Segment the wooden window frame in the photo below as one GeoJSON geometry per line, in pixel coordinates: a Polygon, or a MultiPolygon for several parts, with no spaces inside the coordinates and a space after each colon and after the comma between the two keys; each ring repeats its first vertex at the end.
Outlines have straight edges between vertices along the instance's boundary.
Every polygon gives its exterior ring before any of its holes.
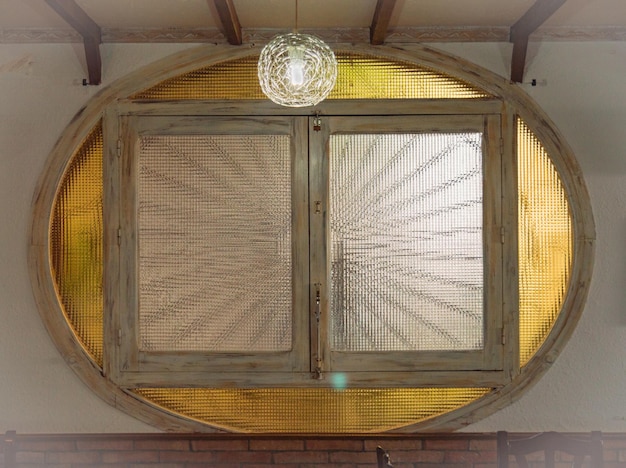
{"type": "Polygon", "coordinates": [[[517,270],[505,267],[516,262],[517,220],[517,211],[502,208],[516,204],[516,190],[510,190],[513,158],[512,117],[498,99],[479,100],[436,100],[423,102],[419,110],[411,100],[322,103],[320,117],[312,117],[308,110],[266,108],[250,102],[154,102],[119,101],[106,109],[104,119],[104,279],[104,372],[113,382],[126,387],[159,386],[218,387],[234,385],[238,387],[334,386],[333,372],[345,374],[350,386],[363,388],[441,386],[499,387],[505,385],[519,370],[517,355],[517,319],[503,299],[507,293],[517,296],[517,270]],[[486,316],[484,349],[479,351],[352,353],[334,352],[329,349],[326,294],[328,266],[326,261],[325,228],[314,214],[316,200],[322,200],[323,210],[327,209],[326,180],[324,175],[328,160],[323,157],[329,134],[345,131],[347,123],[358,117],[360,131],[380,131],[381,123],[398,116],[395,131],[481,131],[484,136],[484,231],[486,316]],[[227,129],[229,133],[249,133],[245,123],[255,122],[293,137],[293,186],[309,186],[310,192],[292,190],[294,278],[293,350],[285,353],[159,353],[140,351],[137,344],[137,275],[133,153],[138,137],[149,134],[207,134],[208,122],[215,129],[227,129]],[[317,338],[313,308],[317,290],[321,284],[321,357],[313,346],[317,338]],[[322,132],[314,131],[321,119],[322,132]],[[322,362],[321,376],[315,367],[322,362]]]}
{"type": "MultiPolygon", "coordinates": [[[[498,113],[481,115],[421,115],[387,116],[383,119],[377,116],[330,116],[322,119],[321,139],[311,126],[309,131],[311,158],[322,161],[321,177],[311,177],[312,192],[315,199],[321,199],[327,213],[329,204],[328,183],[328,158],[324,154],[329,145],[329,137],[334,134],[356,133],[360,134],[399,133],[441,133],[474,132],[483,134],[483,241],[484,263],[484,344],[481,350],[436,351],[404,351],[358,352],[336,351],[330,349],[327,333],[330,327],[325,321],[321,327],[325,359],[323,368],[350,374],[350,380],[366,381],[373,372],[384,372],[385,378],[397,385],[415,380],[408,374],[418,371],[438,382],[443,378],[442,372],[483,371],[487,380],[490,372],[502,371],[504,364],[504,356],[502,340],[502,244],[500,235],[501,217],[501,173],[500,142],[501,117],[498,113]]],[[[322,308],[324,312],[328,309],[328,291],[330,268],[328,255],[312,256],[312,283],[321,285],[322,308]]],[[[323,218],[311,212],[311,231],[324,233],[323,218]]],[[[311,249],[327,252],[327,235],[316,237],[311,249]]],[[[323,313],[322,318],[329,318],[329,313],[323,313]]]]}
{"type": "MultiPolygon", "coordinates": [[[[560,312],[553,325],[525,362],[521,363],[517,345],[519,304],[517,279],[503,284],[504,337],[508,344],[506,362],[511,364],[508,382],[490,390],[483,396],[461,405],[455,410],[424,420],[418,418],[395,430],[407,433],[426,430],[457,430],[488,416],[518,400],[549,370],[571,338],[583,313],[592,278],[596,240],[593,212],[584,178],[572,149],[553,121],[522,89],[501,76],[475,64],[434,49],[417,44],[408,49],[398,44],[392,47],[353,44],[341,47],[351,52],[394,62],[404,62],[428,68],[471,84],[494,98],[490,99],[433,99],[390,100],[385,107],[366,99],[352,101],[352,114],[381,115],[419,114],[428,115],[501,113],[503,129],[503,198],[502,213],[504,270],[507,278],[517,278],[517,243],[509,241],[517,226],[516,118],[522,120],[544,148],[560,178],[571,211],[572,231],[572,268],[560,312]]],[[[83,152],[85,144],[101,124],[105,110],[119,100],[130,99],[151,87],[187,72],[258,54],[262,45],[239,49],[227,48],[207,51],[205,47],[190,48],[152,63],[117,80],[84,105],[62,133],[51,151],[34,193],[28,254],[29,268],[35,301],[43,323],[56,347],[68,365],[88,388],[110,405],[146,423],[166,431],[223,431],[224,427],[210,418],[197,418],[185,408],[179,409],[169,404],[161,406],[157,400],[137,393],[137,389],[113,381],[101,355],[94,353],[69,316],[60,294],[53,257],[51,227],[62,184],[70,167],[83,152]]],[[[154,112],[203,116],[207,109],[220,115],[238,112],[230,100],[204,102],[207,106],[177,101],[176,112],[164,110],[163,102],[150,101],[159,97],[150,97],[142,103],[144,113],[154,112]]],[[[344,102],[329,99],[306,111],[300,109],[280,108],[265,99],[255,100],[253,115],[313,115],[317,110],[322,115],[348,115],[344,102]]],[[[478,378],[450,380],[451,391],[480,383],[478,378]]],[[[273,390],[260,399],[271,409],[273,390]]],[[[110,191],[109,180],[104,180],[104,191],[110,191]]],[[[115,234],[104,242],[117,242],[115,234]]],[[[110,158],[113,154],[103,154],[103,159],[110,158]]],[[[429,389],[436,385],[423,385],[429,389]]]]}

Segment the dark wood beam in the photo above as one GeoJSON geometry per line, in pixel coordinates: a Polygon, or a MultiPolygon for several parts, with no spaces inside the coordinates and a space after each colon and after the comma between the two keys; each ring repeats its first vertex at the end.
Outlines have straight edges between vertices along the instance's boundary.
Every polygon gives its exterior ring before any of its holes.
{"type": "Polygon", "coordinates": [[[237,13],[232,0],[214,0],[214,4],[217,11],[226,37],[229,43],[233,45],[242,45],[242,32],[237,13]]]}
{"type": "Polygon", "coordinates": [[[370,29],[370,43],[373,45],[380,45],[384,43],[391,16],[396,2],[396,0],[378,0],[370,29]]]}
{"type": "Polygon", "coordinates": [[[566,0],[537,0],[535,4],[510,28],[510,40],[513,44],[513,50],[511,66],[511,80],[514,82],[522,82],[524,73],[529,36],[555,12],[564,4],[566,0]]]}
{"type": "Polygon", "coordinates": [[[99,45],[101,43],[86,37],[83,40],[85,51],[88,74],[88,84],[93,85],[99,85],[101,82],[101,75],[102,65],[99,45]]]}
{"type": "Polygon", "coordinates": [[[76,4],[75,0],[46,0],[46,3],[53,9],[71,26],[82,36],[85,49],[89,80],[89,85],[99,85],[101,82],[101,72],[102,66],[99,46],[102,42],[101,35],[101,29],[85,12],[81,7],[76,4]]]}

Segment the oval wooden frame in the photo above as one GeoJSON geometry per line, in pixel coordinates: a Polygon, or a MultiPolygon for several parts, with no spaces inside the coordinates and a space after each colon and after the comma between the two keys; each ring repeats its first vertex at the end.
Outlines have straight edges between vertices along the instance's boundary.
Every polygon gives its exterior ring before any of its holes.
{"type": "MultiPolygon", "coordinates": [[[[572,210],[574,262],[570,281],[562,310],[544,343],[524,368],[505,386],[461,408],[426,421],[403,427],[395,432],[448,431],[459,429],[490,415],[515,401],[547,371],[572,335],[584,308],[593,269],[595,236],[595,228],[591,206],[583,176],[570,148],[549,118],[519,87],[496,74],[464,60],[425,46],[375,46],[338,44],[335,49],[417,64],[443,72],[472,84],[503,100],[511,115],[519,115],[544,145],[561,177],[572,210]]],[[[33,200],[31,234],[29,242],[28,263],[35,299],[42,319],[53,341],[65,360],[88,387],[109,404],[146,423],[167,431],[215,432],[223,430],[149,404],[132,393],[119,387],[103,376],[100,368],[77,341],[60,305],[51,273],[49,242],[51,212],[58,188],[71,157],[103,115],[104,108],[118,99],[123,99],[169,78],[203,67],[259,53],[261,47],[199,46],[167,57],[131,73],[105,88],[95,96],[79,111],[58,140],[39,179],[33,200]]]]}

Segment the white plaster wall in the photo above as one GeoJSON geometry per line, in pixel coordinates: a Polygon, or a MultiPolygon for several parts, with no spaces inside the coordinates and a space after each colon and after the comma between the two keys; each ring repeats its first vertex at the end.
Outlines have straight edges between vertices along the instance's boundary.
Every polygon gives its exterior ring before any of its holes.
{"type": "MultiPolygon", "coordinates": [[[[80,82],[86,75],[82,46],[64,44],[12,45],[0,45],[0,248],[0,433],[10,429],[20,432],[151,432],[152,428],[100,401],[70,370],[53,345],[41,321],[32,296],[26,260],[32,196],[46,157],[72,117],[96,92],[129,72],[191,45],[103,44],[103,86],[83,87],[80,82]]],[[[527,79],[547,80],[547,86],[523,87],[545,109],[572,147],[582,167],[591,196],[597,231],[596,266],[588,302],[577,330],[555,364],[537,384],[517,402],[466,429],[470,431],[510,430],[515,431],[549,430],[578,431],[589,430],[626,431],[626,309],[626,97],[626,43],[553,43],[530,44],[527,79]]],[[[507,77],[510,57],[510,44],[440,44],[436,46],[507,77]]]]}
{"type": "Polygon", "coordinates": [[[65,363],[49,337],[38,314],[31,291],[27,266],[27,249],[31,218],[31,199],[48,154],[72,117],[101,88],[138,67],[180,50],[184,46],[160,45],[102,45],[103,85],[98,87],[82,86],[82,80],[86,75],[82,46],[64,44],[44,45],[0,45],[0,342],[0,432],[15,430],[19,433],[36,432],[149,432],[155,429],[109,406],[92,393],[65,363]]]}

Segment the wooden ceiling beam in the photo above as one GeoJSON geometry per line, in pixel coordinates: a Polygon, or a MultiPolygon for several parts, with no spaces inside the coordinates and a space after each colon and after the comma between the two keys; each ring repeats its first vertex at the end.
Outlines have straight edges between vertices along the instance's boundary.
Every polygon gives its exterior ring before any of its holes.
{"type": "Polygon", "coordinates": [[[529,36],[551,16],[555,12],[564,4],[566,0],[538,0],[529,9],[510,29],[510,36],[509,40],[513,45],[513,49],[511,67],[511,81],[521,83],[523,79],[529,36]]]}
{"type": "Polygon", "coordinates": [[[53,9],[71,26],[82,36],[85,49],[86,60],[90,85],[99,85],[101,82],[101,74],[102,66],[99,46],[102,42],[101,35],[101,29],[74,0],[46,0],[46,3],[53,9]]]}
{"type": "Polygon", "coordinates": [[[370,43],[373,45],[380,45],[384,43],[392,13],[395,6],[396,0],[378,0],[370,29],[370,43]]]}
{"type": "Polygon", "coordinates": [[[237,13],[232,0],[214,0],[214,4],[217,11],[226,37],[229,43],[233,45],[241,45],[243,41],[241,28],[237,13]]]}

